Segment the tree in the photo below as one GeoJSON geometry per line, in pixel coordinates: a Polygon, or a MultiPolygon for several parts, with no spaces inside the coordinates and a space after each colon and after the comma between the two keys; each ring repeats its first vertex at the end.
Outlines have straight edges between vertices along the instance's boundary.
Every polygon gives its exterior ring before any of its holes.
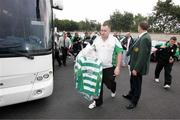
{"type": "Polygon", "coordinates": [[[92,31],[99,30],[100,26],[100,23],[92,22],[91,20],[91,22],[86,19],[86,21],[74,22],[76,21],[70,20],[61,20],[55,19],[54,22],[54,26],[57,27],[58,30],[61,31],[92,31]]]}
{"type": "Polygon", "coordinates": [[[148,20],[151,22],[151,29],[156,32],[162,32],[167,33],[178,32],[178,30],[177,26],[180,22],[180,7],[176,5],[175,6],[173,2],[171,1],[173,0],[169,0],[163,1],[165,2],[159,0],[157,3],[158,4],[154,7],[154,11],[153,14],[150,18],[152,19],[148,20]]]}
{"type": "Polygon", "coordinates": [[[142,14],[139,14],[135,15],[135,16],[133,20],[134,24],[133,23],[132,31],[137,32],[138,24],[142,21],[146,21],[147,19],[148,18],[141,15],[142,14]]]}
{"type": "Polygon", "coordinates": [[[83,31],[87,31],[87,26],[85,21],[80,21],[79,24],[79,29],[83,31]]]}
{"type": "Polygon", "coordinates": [[[122,20],[123,16],[119,11],[115,11],[112,16],[111,14],[110,17],[110,19],[109,23],[110,21],[112,32],[113,30],[116,31],[122,31],[122,26],[121,28],[122,24],[122,20]]]}
{"type": "Polygon", "coordinates": [[[124,12],[124,14],[122,14],[118,11],[117,10],[113,13],[114,14],[110,16],[110,20],[109,21],[111,25],[112,31],[130,31],[131,27],[132,29],[133,21],[133,14],[128,12],[124,12]]]}
{"type": "Polygon", "coordinates": [[[70,31],[79,30],[79,26],[77,22],[70,20],[72,21],[68,20],[57,20],[57,18],[54,22],[54,26],[58,28],[58,30],[63,31],[70,31]]]}
{"type": "Polygon", "coordinates": [[[133,25],[133,14],[131,13],[125,12],[123,16],[121,25],[122,29],[122,31],[128,32],[126,31],[131,31],[131,29],[133,25]]]}

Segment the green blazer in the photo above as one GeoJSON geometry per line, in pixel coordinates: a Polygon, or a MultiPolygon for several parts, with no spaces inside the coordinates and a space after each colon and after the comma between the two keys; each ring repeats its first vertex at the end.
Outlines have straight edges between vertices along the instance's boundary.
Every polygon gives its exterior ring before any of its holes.
{"type": "Polygon", "coordinates": [[[135,70],[142,75],[146,75],[149,71],[150,58],[151,48],[151,39],[149,34],[147,33],[146,33],[138,39],[137,40],[131,47],[127,53],[130,57],[130,71],[135,70]]]}

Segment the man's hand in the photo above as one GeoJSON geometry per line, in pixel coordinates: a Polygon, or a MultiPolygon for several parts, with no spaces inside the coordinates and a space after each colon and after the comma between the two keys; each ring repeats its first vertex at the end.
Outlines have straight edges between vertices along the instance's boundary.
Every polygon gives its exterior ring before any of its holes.
{"type": "Polygon", "coordinates": [[[171,57],[169,60],[169,63],[173,63],[174,61],[173,57],[172,59],[171,57]]]}
{"type": "Polygon", "coordinates": [[[120,73],[120,68],[117,66],[114,71],[114,76],[118,76],[120,73]]]}
{"type": "Polygon", "coordinates": [[[162,46],[159,48],[166,48],[166,46],[162,46]]]}
{"type": "Polygon", "coordinates": [[[133,76],[137,76],[137,71],[136,70],[132,70],[132,74],[133,76]]]}

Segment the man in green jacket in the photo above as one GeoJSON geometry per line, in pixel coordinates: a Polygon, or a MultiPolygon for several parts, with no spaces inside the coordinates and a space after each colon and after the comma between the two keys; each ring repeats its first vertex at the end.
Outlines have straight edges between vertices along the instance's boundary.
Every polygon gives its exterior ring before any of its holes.
{"type": "Polygon", "coordinates": [[[128,109],[132,109],[136,107],[138,103],[141,93],[142,80],[142,76],[147,74],[149,70],[150,59],[151,45],[151,40],[150,36],[147,32],[148,28],[148,24],[147,23],[143,21],[138,26],[138,30],[139,34],[138,38],[130,48],[128,52],[127,53],[130,57],[130,68],[131,72],[130,81],[130,90],[128,94],[127,95],[123,95],[123,97],[129,100],[130,100],[131,103],[127,106],[125,107],[128,109]]]}

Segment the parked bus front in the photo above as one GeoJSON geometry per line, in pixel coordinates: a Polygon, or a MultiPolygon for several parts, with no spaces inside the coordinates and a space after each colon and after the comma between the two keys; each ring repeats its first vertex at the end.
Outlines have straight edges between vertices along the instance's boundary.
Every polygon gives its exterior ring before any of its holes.
{"type": "Polygon", "coordinates": [[[53,88],[53,74],[52,61],[52,48],[53,42],[52,37],[53,33],[52,28],[52,0],[0,0],[0,106],[4,106],[17,103],[33,100],[41,98],[46,97],[52,94],[53,88]]]}

